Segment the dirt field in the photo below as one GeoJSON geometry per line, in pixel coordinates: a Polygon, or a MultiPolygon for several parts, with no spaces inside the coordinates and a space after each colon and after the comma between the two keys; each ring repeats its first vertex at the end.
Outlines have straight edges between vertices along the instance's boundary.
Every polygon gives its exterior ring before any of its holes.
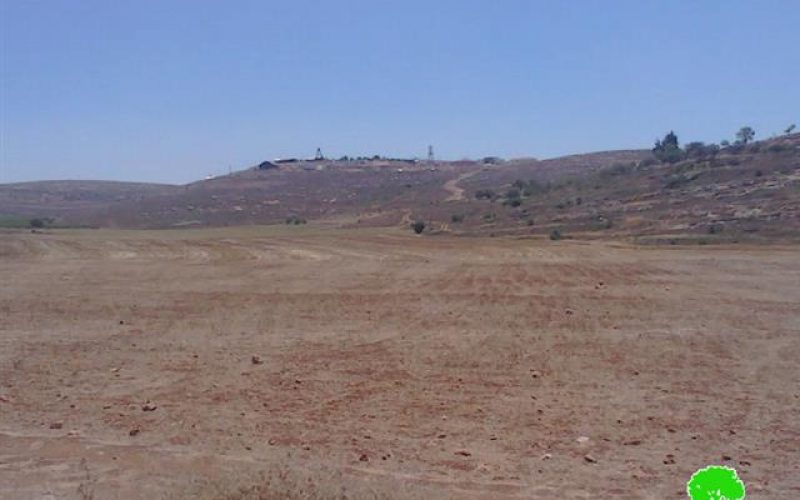
{"type": "Polygon", "coordinates": [[[800,252],[797,247],[636,247],[612,243],[413,236],[407,229],[345,231],[307,227],[157,232],[69,231],[46,234],[0,232],[0,497],[5,499],[58,498],[193,498],[199,478],[207,481],[206,494],[219,485],[247,485],[261,471],[288,470],[302,480],[400,498],[685,498],[685,483],[696,469],[713,463],[735,466],[753,498],[800,498],[800,252]]]}

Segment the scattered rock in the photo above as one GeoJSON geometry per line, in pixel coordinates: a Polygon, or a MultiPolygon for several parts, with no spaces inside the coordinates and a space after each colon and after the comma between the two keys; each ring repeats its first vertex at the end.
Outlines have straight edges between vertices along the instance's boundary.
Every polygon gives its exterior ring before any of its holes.
{"type": "Polygon", "coordinates": [[[663,461],[663,463],[666,465],[671,465],[676,463],[674,455],[668,453],[663,461]]]}
{"type": "Polygon", "coordinates": [[[589,441],[591,439],[587,436],[580,436],[575,440],[579,443],[585,443],[589,441]]]}
{"type": "Polygon", "coordinates": [[[61,422],[54,422],[50,424],[49,428],[52,429],[62,429],[63,425],[63,423],[61,422]]]}
{"type": "Polygon", "coordinates": [[[721,457],[723,461],[731,461],[732,459],[732,457],[728,455],[724,454],[723,453],[722,457],[721,457]]]}
{"type": "Polygon", "coordinates": [[[742,466],[750,466],[752,465],[751,462],[744,460],[742,460],[738,463],[742,466]]]}
{"type": "Polygon", "coordinates": [[[548,460],[552,458],[552,454],[548,453],[546,453],[540,458],[543,460],[548,460]]]}
{"type": "Polygon", "coordinates": [[[440,434],[436,437],[439,439],[443,439],[446,438],[446,434],[440,434]]]}
{"type": "Polygon", "coordinates": [[[272,438],[268,440],[268,444],[271,445],[275,445],[277,442],[277,440],[273,438],[272,438]]]}
{"type": "Polygon", "coordinates": [[[531,375],[533,378],[537,378],[541,377],[541,372],[537,370],[532,369],[531,371],[531,375]]]}
{"type": "Polygon", "coordinates": [[[251,356],[251,360],[252,364],[257,365],[259,365],[263,363],[263,361],[260,356],[256,355],[251,356]]]}
{"type": "Polygon", "coordinates": [[[462,449],[463,450],[458,450],[454,453],[457,455],[468,457],[472,455],[472,454],[470,451],[462,449]]]}
{"type": "Polygon", "coordinates": [[[586,454],[584,457],[584,460],[589,463],[596,463],[597,461],[597,459],[591,455],[590,454],[586,454]]]}
{"type": "Polygon", "coordinates": [[[359,458],[359,461],[364,462],[368,462],[369,460],[368,456],[366,454],[362,453],[359,458]]]}
{"type": "Polygon", "coordinates": [[[566,309],[565,310],[565,314],[568,315],[572,315],[574,314],[574,310],[568,308],[566,309]]]}
{"type": "Polygon", "coordinates": [[[148,400],[143,406],[142,404],[142,410],[147,412],[151,411],[155,411],[158,407],[153,403],[148,400]]]}
{"type": "Polygon", "coordinates": [[[10,399],[6,396],[4,395],[0,395],[0,402],[10,403],[10,399]]]}
{"type": "Polygon", "coordinates": [[[133,437],[138,435],[140,433],[140,429],[138,428],[134,428],[129,431],[129,436],[133,437]]]}
{"type": "Polygon", "coordinates": [[[643,440],[639,439],[632,439],[623,442],[623,445],[630,446],[636,446],[641,444],[643,440]]]}
{"type": "Polygon", "coordinates": [[[119,320],[119,325],[124,325],[124,320],[119,320]]]}

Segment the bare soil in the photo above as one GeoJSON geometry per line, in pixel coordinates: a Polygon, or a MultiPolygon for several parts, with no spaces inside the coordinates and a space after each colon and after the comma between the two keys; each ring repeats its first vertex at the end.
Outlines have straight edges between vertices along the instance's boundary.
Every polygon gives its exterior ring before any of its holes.
{"type": "Polygon", "coordinates": [[[279,466],[313,479],[332,470],[344,485],[369,485],[391,497],[458,498],[685,498],[685,483],[697,468],[716,463],[736,467],[754,498],[800,498],[800,255],[796,246],[637,247],[622,243],[414,236],[406,229],[333,230],[309,226],[170,231],[58,231],[47,234],[0,232],[0,497],[5,499],[76,498],[190,498],[191,480],[248,481],[250,475],[279,466]]]}

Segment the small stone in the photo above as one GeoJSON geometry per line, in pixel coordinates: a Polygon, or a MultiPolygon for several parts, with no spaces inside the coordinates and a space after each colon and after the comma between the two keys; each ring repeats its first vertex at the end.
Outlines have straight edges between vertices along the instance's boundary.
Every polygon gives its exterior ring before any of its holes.
{"type": "Polygon", "coordinates": [[[546,453],[540,458],[543,460],[548,460],[552,458],[552,454],[548,453],[546,453]]]}
{"type": "Polygon", "coordinates": [[[590,454],[586,454],[584,457],[584,460],[589,463],[596,463],[597,461],[597,459],[591,455],[590,454]]]}
{"type": "Polygon", "coordinates": [[[277,442],[277,440],[273,438],[272,438],[268,440],[268,444],[271,445],[275,445],[277,442]]]}
{"type": "Polygon", "coordinates": [[[359,458],[359,461],[364,462],[368,462],[369,460],[368,456],[367,455],[362,453],[359,458]]]}
{"type": "Polygon", "coordinates": [[[54,422],[50,424],[49,428],[52,429],[62,429],[63,425],[63,423],[61,422],[54,422]]]}
{"type": "Polygon", "coordinates": [[[723,454],[721,458],[722,458],[723,461],[731,461],[732,459],[732,457],[728,455],[723,454]]]}
{"type": "Polygon", "coordinates": [[[572,315],[574,314],[574,310],[568,308],[566,309],[565,310],[565,314],[568,315],[572,315]]]}
{"type": "Polygon", "coordinates": [[[585,443],[589,441],[591,439],[587,436],[580,436],[575,440],[579,443],[585,443]]]}
{"type": "Polygon", "coordinates": [[[454,453],[457,455],[468,457],[472,455],[472,453],[467,450],[461,449],[463,450],[458,450],[454,453]]]}
{"type": "Polygon", "coordinates": [[[439,439],[443,439],[446,438],[446,434],[440,434],[436,437],[439,439]]]}
{"type": "Polygon", "coordinates": [[[151,411],[155,411],[158,407],[153,403],[149,401],[148,401],[142,406],[142,410],[147,412],[151,411]]]}
{"type": "Polygon", "coordinates": [[[119,320],[119,325],[124,325],[124,320],[119,320]]]}
{"type": "Polygon", "coordinates": [[[260,356],[254,355],[251,358],[251,360],[252,364],[257,365],[259,365],[263,363],[263,361],[260,356]]]}
{"type": "Polygon", "coordinates": [[[630,446],[636,446],[641,444],[643,440],[639,439],[632,439],[623,442],[623,445],[630,446]]]}
{"type": "Polygon", "coordinates": [[[140,433],[140,429],[136,428],[129,430],[129,436],[133,437],[139,434],[140,433]]]}

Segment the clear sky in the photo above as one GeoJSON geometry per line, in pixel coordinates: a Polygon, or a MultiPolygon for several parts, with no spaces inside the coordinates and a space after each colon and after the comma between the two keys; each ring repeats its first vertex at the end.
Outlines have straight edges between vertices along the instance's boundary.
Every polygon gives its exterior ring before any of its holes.
{"type": "Polygon", "coordinates": [[[319,145],[327,156],[376,154],[425,157],[427,145],[433,143],[438,158],[453,159],[491,155],[548,157],[604,149],[650,147],[655,138],[674,128],[682,140],[721,141],[744,125],[751,125],[762,139],[800,120],[800,3],[796,0],[590,0],[550,1],[496,0],[182,1],[160,0],[0,0],[2,71],[0,182],[64,178],[185,182],[281,156],[312,156],[319,145]]]}

